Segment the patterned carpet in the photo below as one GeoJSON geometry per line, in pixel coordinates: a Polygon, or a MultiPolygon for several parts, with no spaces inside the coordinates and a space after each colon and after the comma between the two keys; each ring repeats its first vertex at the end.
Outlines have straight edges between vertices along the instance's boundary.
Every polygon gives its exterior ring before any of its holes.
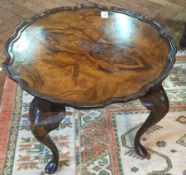
{"type": "MultiPolygon", "coordinates": [[[[109,106],[103,109],[95,110],[76,110],[71,108],[67,108],[67,115],[57,130],[51,132],[51,136],[55,141],[60,152],[60,166],[58,170],[55,174],[58,175],[186,175],[186,57],[182,56],[177,56],[177,62],[171,74],[164,83],[165,88],[170,100],[170,111],[163,120],[146,132],[142,138],[142,143],[147,147],[151,154],[151,159],[143,159],[135,154],[133,147],[133,142],[136,131],[145,120],[149,113],[145,108],[141,106],[138,100],[123,104],[117,104],[109,106]]],[[[3,141],[1,141],[0,149],[1,175],[44,175],[44,165],[51,159],[51,154],[49,150],[34,139],[30,131],[28,115],[29,104],[33,97],[27,93],[22,91],[19,87],[16,87],[12,105],[11,100],[11,86],[13,91],[15,85],[11,81],[7,79],[4,92],[3,103],[1,107],[0,126],[0,133],[4,127],[3,134],[3,141]],[[6,130],[6,125],[10,126],[9,134],[6,130]],[[6,122],[2,123],[6,118],[6,122]]]]}

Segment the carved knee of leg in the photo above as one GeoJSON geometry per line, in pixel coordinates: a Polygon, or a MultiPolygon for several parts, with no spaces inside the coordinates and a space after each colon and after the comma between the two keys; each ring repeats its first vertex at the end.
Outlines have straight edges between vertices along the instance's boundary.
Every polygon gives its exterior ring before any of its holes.
{"type": "Polygon", "coordinates": [[[161,104],[155,108],[155,111],[153,111],[154,115],[156,119],[156,123],[157,122],[163,118],[168,112],[169,111],[169,107],[168,103],[166,104],[162,104],[161,106],[161,104]]]}
{"type": "Polygon", "coordinates": [[[33,134],[36,138],[40,140],[43,136],[44,138],[48,133],[48,131],[43,127],[45,126],[37,125],[35,126],[31,125],[31,130],[33,134]]]}

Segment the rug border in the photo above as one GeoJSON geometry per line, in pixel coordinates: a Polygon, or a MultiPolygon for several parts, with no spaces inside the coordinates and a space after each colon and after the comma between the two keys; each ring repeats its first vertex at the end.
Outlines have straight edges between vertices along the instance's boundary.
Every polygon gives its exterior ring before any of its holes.
{"type": "Polygon", "coordinates": [[[14,108],[13,109],[14,103],[14,98],[16,86],[16,83],[15,83],[7,77],[6,76],[3,91],[3,92],[0,109],[0,132],[1,136],[0,147],[0,173],[3,169],[4,161],[6,153],[9,136],[10,125],[11,123],[11,119],[14,108]]]}
{"type": "Polygon", "coordinates": [[[18,86],[17,85],[14,94],[13,103],[14,103],[13,107],[13,111],[11,115],[10,128],[8,134],[8,140],[6,149],[4,159],[3,169],[2,173],[8,175],[12,175],[12,173],[14,165],[14,160],[16,149],[18,134],[19,127],[20,125],[22,109],[22,89],[18,86]]]}

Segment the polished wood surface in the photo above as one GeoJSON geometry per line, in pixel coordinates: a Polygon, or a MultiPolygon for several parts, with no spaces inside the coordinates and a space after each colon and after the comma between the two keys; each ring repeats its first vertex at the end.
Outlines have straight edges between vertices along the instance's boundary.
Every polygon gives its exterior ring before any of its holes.
{"type": "Polygon", "coordinates": [[[65,106],[53,103],[39,98],[35,97],[31,103],[29,113],[29,118],[31,126],[31,130],[35,138],[41,143],[48,147],[52,152],[52,156],[53,156],[51,161],[46,164],[45,171],[46,173],[51,174],[55,172],[57,170],[59,162],[59,153],[57,148],[55,144],[52,140],[49,135],[49,132],[59,127],[60,122],[62,121],[65,116],[65,106]]]}
{"type": "Polygon", "coordinates": [[[169,101],[165,91],[162,86],[163,85],[158,85],[150,90],[147,94],[140,98],[141,103],[149,110],[150,110],[150,114],[144,123],[141,127],[136,134],[134,143],[135,149],[137,154],[143,157],[148,158],[150,157],[150,154],[146,149],[140,142],[141,136],[152,126],[161,120],[167,113],[169,109],[169,101]]]}
{"type": "Polygon", "coordinates": [[[168,71],[167,68],[174,63],[174,58],[175,50],[173,41],[164,34],[159,25],[139,14],[135,14],[119,9],[113,9],[89,7],[81,7],[77,8],[61,8],[47,11],[39,17],[35,17],[21,25],[17,30],[16,35],[10,39],[7,45],[7,54],[10,58],[5,64],[5,68],[11,78],[16,80],[25,89],[35,96],[39,96],[55,102],[68,104],[76,107],[97,106],[117,98],[121,98],[125,101],[145,93],[150,85],[160,83],[156,80],[165,77],[168,71]]]}
{"type": "MultiPolygon", "coordinates": [[[[186,1],[184,0],[141,0],[129,0],[131,1],[125,0],[101,0],[103,1],[95,0],[52,0],[36,0],[38,1],[32,0],[0,0],[0,52],[0,64],[5,61],[5,56],[3,51],[4,45],[7,39],[11,36],[15,29],[17,25],[35,14],[45,10],[46,9],[50,9],[55,7],[64,6],[74,6],[80,4],[88,3],[89,4],[94,3],[101,4],[107,6],[112,6],[125,8],[135,12],[142,13],[146,16],[152,18],[160,23],[165,28],[166,32],[172,36],[176,44],[178,49],[180,49],[179,45],[183,32],[184,28],[184,24],[186,20],[186,1]]],[[[5,75],[1,70],[0,75],[0,101],[1,99],[1,95],[3,90],[4,80],[5,75]]]]}

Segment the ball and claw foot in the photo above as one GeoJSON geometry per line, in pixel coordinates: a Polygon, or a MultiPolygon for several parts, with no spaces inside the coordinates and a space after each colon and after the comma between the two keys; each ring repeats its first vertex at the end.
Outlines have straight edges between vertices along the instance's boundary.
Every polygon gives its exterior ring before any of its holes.
{"type": "Polygon", "coordinates": [[[45,173],[50,174],[54,174],[56,171],[58,167],[58,162],[54,161],[56,160],[50,160],[52,161],[48,162],[45,168],[45,173]]]}

